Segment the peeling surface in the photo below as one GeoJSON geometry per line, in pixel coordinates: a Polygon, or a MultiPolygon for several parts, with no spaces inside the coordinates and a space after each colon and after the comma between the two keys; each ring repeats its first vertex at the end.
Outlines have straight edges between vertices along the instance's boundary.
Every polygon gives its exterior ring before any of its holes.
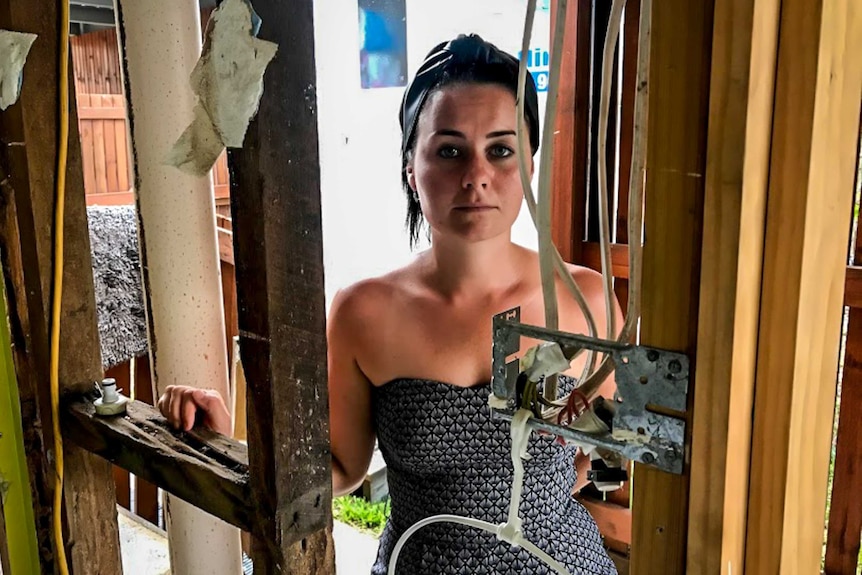
{"type": "Polygon", "coordinates": [[[4,110],[16,102],[20,96],[23,68],[31,47],[37,36],[33,34],[18,33],[6,30],[0,30],[0,110],[4,110]]]}
{"type": "Polygon", "coordinates": [[[224,147],[241,147],[250,121],[257,111],[263,88],[263,76],[267,66],[276,54],[277,44],[255,38],[258,19],[247,0],[226,0],[214,11],[207,28],[206,38],[201,55],[190,77],[192,88],[198,99],[194,120],[176,142],[168,156],[168,163],[194,175],[204,175],[209,171],[224,147]]]}

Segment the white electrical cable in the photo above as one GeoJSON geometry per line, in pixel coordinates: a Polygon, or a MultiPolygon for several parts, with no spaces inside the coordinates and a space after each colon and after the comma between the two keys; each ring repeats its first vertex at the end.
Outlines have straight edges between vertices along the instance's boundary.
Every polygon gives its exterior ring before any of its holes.
{"type": "MultiPolygon", "coordinates": [[[[612,285],[613,276],[610,253],[609,194],[607,179],[607,135],[614,56],[626,0],[613,0],[603,52],[603,68],[600,101],[598,155],[600,222],[600,247],[608,340],[629,341],[634,333],[639,315],[642,250],[643,159],[639,153],[644,147],[646,135],[646,119],[649,25],[651,13],[651,1],[646,0],[641,12],[637,92],[635,100],[635,132],[629,190],[629,304],[623,328],[617,334],[612,285]]],[[[591,351],[577,388],[588,398],[592,397],[615,367],[606,355],[598,369],[593,372],[595,355],[591,351]]],[[[573,295],[587,320],[589,337],[597,337],[594,320],[583,296],[566,269],[555,247],[549,248],[555,258],[555,268],[573,295]]],[[[519,132],[518,139],[521,177],[525,198],[534,223],[538,225],[535,202],[529,181],[525,141],[519,132]]],[[[528,53],[532,24],[532,10],[536,2],[529,3],[522,45],[522,54],[528,53]]],[[[526,62],[522,57],[519,72],[518,117],[523,116],[523,97],[526,62]]],[[[556,101],[549,98],[543,136],[551,130],[556,112],[556,101]]],[[[552,419],[557,416],[558,408],[543,412],[543,419],[552,419]]],[[[551,61],[551,78],[560,61],[551,61]]],[[[564,14],[558,13],[555,25],[559,25],[564,14]]],[[[550,400],[552,404],[558,407],[566,402],[550,400]]],[[[550,86],[548,91],[556,91],[558,86],[550,86]]],[[[560,50],[555,41],[554,51],[560,50]]],[[[540,241],[540,258],[543,246],[540,241]]],[[[561,33],[554,40],[561,40],[561,33]]]]}
{"type": "Polygon", "coordinates": [[[571,575],[567,568],[524,537],[521,530],[521,520],[518,514],[525,472],[522,460],[529,458],[527,451],[530,429],[527,424],[532,415],[529,410],[521,409],[515,413],[511,423],[511,454],[514,470],[508,518],[506,523],[495,525],[485,521],[448,514],[435,515],[421,520],[413,525],[400,536],[393,549],[389,562],[387,575],[395,575],[398,557],[407,540],[420,529],[433,523],[455,523],[479,529],[495,535],[499,540],[504,541],[515,547],[521,547],[531,553],[560,575],[571,575]]]}
{"type": "MultiPolygon", "coordinates": [[[[651,10],[651,0],[642,0],[639,29],[638,60],[635,103],[633,149],[630,174],[628,227],[629,243],[629,302],[624,324],[617,338],[608,338],[623,342],[631,341],[640,315],[640,294],[643,250],[642,239],[645,148],[647,135],[648,80],[651,10]]],[[[619,32],[622,15],[626,0],[614,0],[604,47],[604,63],[602,83],[602,107],[599,118],[599,160],[600,192],[603,174],[606,193],[606,136],[609,111],[609,98],[613,56],[619,32]]],[[[601,235],[602,271],[605,284],[606,305],[610,303],[608,288],[611,284],[609,225],[607,221],[607,203],[600,200],[600,206],[604,206],[601,235]]],[[[614,368],[609,356],[605,356],[598,370],[579,383],[578,390],[590,399],[614,368]]]]}
{"type": "MultiPolygon", "coordinates": [[[[527,68],[525,55],[529,53],[536,4],[536,0],[528,0],[521,50],[516,107],[516,134],[518,147],[519,171],[524,195],[531,218],[535,226],[539,229],[536,200],[533,193],[530,178],[527,152],[529,145],[526,134],[521,127],[524,116],[526,79],[527,68]]],[[[556,247],[552,244],[545,249],[551,252],[554,268],[566,287],[573,297],[584,315],[590,337],[597,337],[597,329],[593,315],[580,288],[574,281],[556,247]]],[[[552,51],[551,74],[549,85],[549,93],[558,93],[559,71],[561,58],[554,59],[554,54],[561,55],[563,34],[556,29],[564,30],[565,19],[558,14],[555,24],[555,41],[552,51]]],[[[556,98],[547,103],[546,108],[545,129],[542,135],[555,132],[553,127],[556,114],[556,98]]],[[[580,381],[584,380],[593,370],[595,363],[595,354],[593,350],[588,350],[588,357],[580,381]]],[[[540,173],[546,169],[550,171],[550,161],[541,160],[540,173]]],[[[546,399],[553,401],[554,397],[547,394],[546,399]]],[[[540,259],[543,252],[540,248],[540,259]]],[[[552,305],[556,306],[556,298],[552,305]]],[[[550,235],[550,225],[547,231],[550,235]]]]}

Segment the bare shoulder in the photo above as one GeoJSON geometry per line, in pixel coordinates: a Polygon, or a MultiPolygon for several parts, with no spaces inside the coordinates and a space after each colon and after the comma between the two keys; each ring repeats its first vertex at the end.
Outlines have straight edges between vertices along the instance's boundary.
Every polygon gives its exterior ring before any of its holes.
{"type": "Polygon", "coordinates": [[[573,264],[566,263],[566,266],[571,276],[582,290],[587,291],[591,291],[597,289],[602,290],[602,274],[590,268],[573,264]]]}
{"type": "MultiPolygon", "coordinates": [[[[600,334],[605,334],[607,323],[607,314],[604,289],[604,280],[601,273],[589,268],[572,264],[567,264],[567,269],[582,293],[592,313],[600,334]]],[[[613,314],[615,318],[616,330],[621,324],[622,316],[620,307],[615,295],[611,292],[613,314]]],[[[567,297],[568,305],[577,306],[573,298],[567,297]]]]}
{"type": "Polygon", "coordinates": [[[403,268],[381,276],[362,280],[340,290],[333,299],[328,322],[330,331],[341,326],[348,328],[359,325],[373,325],[385,318],[392,310],[395,305],[404,298],[405,285],[409,280],[410,272],[409,268],[403,268]]]}
{"type": "Polygon", "coordinates": [[[573,264],[566,264],[567,270],[591,307],[598,306],[604,308],[604,290],[602,274],[590,268],[573,264]]]}

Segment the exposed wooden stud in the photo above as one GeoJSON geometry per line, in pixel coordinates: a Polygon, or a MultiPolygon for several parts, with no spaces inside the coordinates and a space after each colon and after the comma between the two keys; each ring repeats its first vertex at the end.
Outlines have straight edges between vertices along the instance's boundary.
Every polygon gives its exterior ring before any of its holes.
{"type": "Polygon", "coordinates": [[[782,0],[776,78],[756,381],[745,568],[748,573],[819,573],[835,396],[834,378],[837,371],[848,236],[856,162],[862,79],[858,56],[862,51],[862,15],[857,0],[837,0],[813,3],[806,0],[782,0]]]}
{"type": "Polygon", "coordinates": [[[268,69],[258,115],[251,123],[242,149],[229,151],[232,190],[231,199],[237,281],[241,359],[248,385],[248,434],[249,438],[252,491],[260,528],[267,537],[255,537],[252,548],[256,573],[334,574],[334,554],[331,531],[331,492],[324,294],[313,14],[312,0],[297,0],[288,4],[277,0],[256,0],[255,9],[262,19],[259,37],[279,44],[279,51],[268,69]]]}
{"type": "MultiPolygon", "coordinates": [[[[31,32],[40,36],[29,54],[19,103],[0,114],[0,137],[3,143],[0,161],[9,177],[2,185],[2,219],[3,265],[6,276],[16,365],[35,511],[42,569],[47,573],[55,569],[50,530],[54,471],[45,454],[52,444],[48,372],[48,331],[52,259],[54,190],[58,125],[58,62],[57,3],[44,2],[35,10],[31,1],[13,0],[0,6],[0,28],[31,32]]],[[[102,375],[95,305],[74,94],[70,91],[69,161],[67,170],[64,293],[61,315],[60,383],[61,393],[78,392],[91,387],[102,375]]],[[[67,523],[69,568],[75,573],[121,573],[114,492],[110,464],[67,443],[64,504],[67,523]]]]}
{"type": "MultiPolygon", "coordinates": [[[[563,56],[562,56],[557,118],[552,171],[552,238],[565,262],[581,263],[581,246],[584,238],[586,210],[587,161],[590,71],[590,38],[591,0],[575,0],[568,5],[563,56]]],[[[551,0],[551,18],[553,22],[557,7],[557,0],[551,0]]]]}
{"type": "Polygon", "coordinates": [[[779,0],[716,0],[713,38],[703,244],[697,356],[692,433],[691,476],[687,565],[687,573],[742,573],[743,567],[751,429],[762,264],[778,27],[779,0]]]}
{"type": "MultiPolygon", "coordinates": [[[[699,268],[709,91],[709,73],[713,20],[713,1],[691,2],[687,0],[663,0],[653,3],[652,13],[650,67],[649,141],[647,155],[645,230],[641,344],[686,352],[693,357],[696,343],[699,268]]],[[[636,464],[634,474],[631,574],[685,574],[685,561],[689,474],[673,475],[636,464]]],[[[689,407],[695,389],[690,384],[689,407]]]]}

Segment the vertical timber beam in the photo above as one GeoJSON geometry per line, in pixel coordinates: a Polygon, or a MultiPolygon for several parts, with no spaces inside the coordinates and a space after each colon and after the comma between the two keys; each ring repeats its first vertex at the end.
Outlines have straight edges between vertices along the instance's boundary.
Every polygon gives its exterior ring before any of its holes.
{"type": "MultiPolygon", "coordinates": [[[[645,203],[645,239],[643,271],[641,342],[646,345],[686,352],[694,357],[697,328],[698,290],[709,96],[711,40],[713,24],[713,1],[662,0],[653,3],[649,84],[650,88],[645,203]]],[[[685,574],[689,479],[687,466],[684,475],[672,475],[644,466],[636,466],[634,474],[631,575],[685,574]]],[[[690,388],[688,404],[691,408],[693,392],[690,388]]]]}
{"type": "Polygon", "coordinates": [[[692,443],[687,573],[743,573],[751,429],[764,236],[780,0],[716,0],[712,60],[701,282],[692,443]]]}
{"type": "Polygon", "coordinates": [[[814,574],[820,570],[833,417],[846,262],[862,90],[862,70],[857,59],[862,52],[862,7],[857,0],[782,0],[771,155],[755,398],[745,570],[749,573],[814,574]]]}
{"type": "MultiPolygon", "coordinates": [[[[0,28],[38,34],[28,59],[19,102],[0,115],[0,238],[19,391],[42,571],[50,574],[56,567],[51,540],[51,512],[55,473],[50,453],[53,443],[48,371],[50,307],[54,226],[53,222],[58,135],[59,19],[57,2],[40,2],[37,10],[29,0],[11,0],[0,5],[0,28]]],[[[70,88],[69,153],[67,172],[64,288],[61,315],[60,381],[61,394],[87,392],[102,375],[86,210],[74,94],[70,88]]],[[[76,574],[121,573],[115,497],[110,463],[65,442],[65,506],[66,542],[70,570],[76,574]]]]}
{"type": "Polygon", "coordinates": [[[258,37],[279,44],[279,50],[266,75],[258,116],[250,125],[242,150],[230,150],[233,219],[241,357],[248,385],[248,425],[250,476],[258,517],[267,540],[254,539],[252,550],[256,573],[325,574],[335,573],[331,510],[331,478],[327,391],[325,317],[315,61],[312,0],[297,0],[287,3],[276,0],[256,0],[255,9],[263,21],[258,37]]]}
{"type": "MultiPolygon", "coordinates": [[[[590,91],[590,50],[591,0],[572,0],[567,8],[559,91],[552,170],[552,239],[566,262],[580,263],[585,230],[590,91]]],[[[558,0],[552,0],[551,11],[551,23],[555,20],[558,0]]]]}

